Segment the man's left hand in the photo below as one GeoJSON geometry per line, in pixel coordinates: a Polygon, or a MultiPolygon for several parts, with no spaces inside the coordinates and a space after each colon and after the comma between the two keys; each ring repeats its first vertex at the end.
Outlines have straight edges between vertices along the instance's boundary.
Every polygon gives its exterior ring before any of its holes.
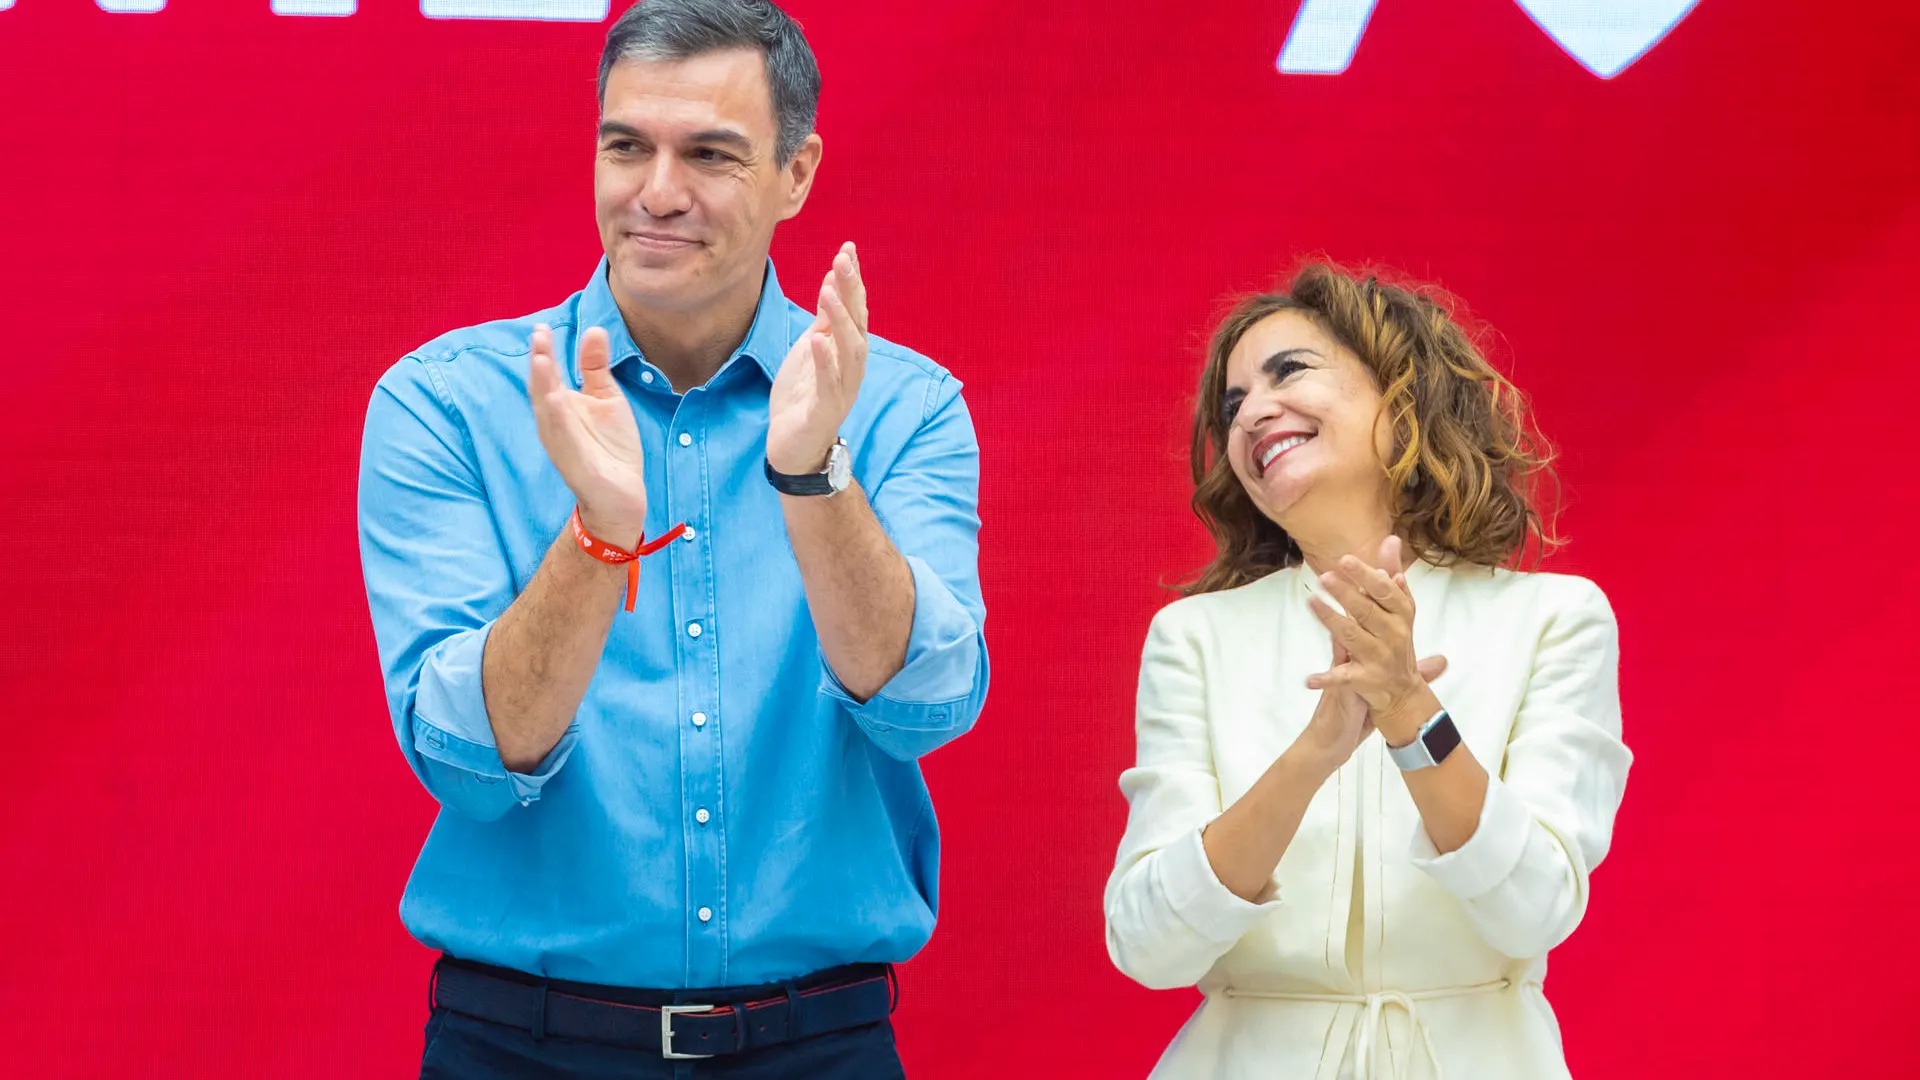
{"type": "Polygon", "coordinates": [[[816,318],[786,356],[771,389],[767,457],[775,471],[795,475],[817,473],[826,467],[828,455],[857,397],[867,358],[867,298],[854,244],[848,241],[837,253],[820,289],[816,318]]]}

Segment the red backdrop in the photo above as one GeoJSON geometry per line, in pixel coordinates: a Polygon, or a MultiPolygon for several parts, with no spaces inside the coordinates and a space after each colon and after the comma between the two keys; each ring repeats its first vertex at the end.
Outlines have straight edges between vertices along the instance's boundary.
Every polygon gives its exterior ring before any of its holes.
{"type": "MultiPolygon", "coordinates": [[[[979,730],[926,762],[946,838],[940,930],[906,974],[900,1036],[914,1076],[1142,1076],[1195,1001],[1191,992],[1148,993],[1111,970],[1102,945],[1100,893],[1120,830],[1138,648],[1166,581],[1200,562],[1205,539],[1186,512],[1181,446],[1200,339],[1221,296],[1266,282],[1309,250],[1394,264],[1452,287],[1501,332],[1500,354],[1565,452],[1570,547],[1554,564],[1600,580],[1622,622],[1626,737],[1639,758],[1586,924],[1554,957],[1550,988],[1580,1077],[1913,1075],[1905,1039],[1920,945],[1898,913],[1913,910],[1915,628],[1912,310],[1920,284],[1920,97],[1913,4],[1705,0],[1642,60],[1609,81],[1594,77],[1508,0],[1382,4],[1348,72],[1283,76],[1273,63],[1298,6],[1285,0],[876,3],[794,0],[825,69],[825,163],[812,205],[780,234],[775,256],[801,280],[845,237],[860,241],[877,328],[940,359],[966,380],[983,447],[983,563],[995,681],[979,730]]],[[[0,1074],[54,1077],[403,1077],[416,1070],[429,958],[396,919],[399,891],[434,811],[392,744],[360,580],[352,517],[360,419],[373,379],[404,351],[449,327],[547,306],[583,283],[598,254],[590,197],[593,72],[604,24],[428,20],[404,0],[373,0],[350,19],[274,17],[265,0],[180,0],[156,15],[108,14],[78,0],[22,0],[0,13],[0,394],[0,690],[9,788],[0,819],[0,1074]]]]}

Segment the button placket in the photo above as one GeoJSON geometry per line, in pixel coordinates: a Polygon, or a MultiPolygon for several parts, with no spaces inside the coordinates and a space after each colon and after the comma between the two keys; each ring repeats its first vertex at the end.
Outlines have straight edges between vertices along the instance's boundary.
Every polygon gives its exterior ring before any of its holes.
{"type": "Polygon", "coordinates": [[[725,969],[721,830],[710,826],[721,790],[719,729],[717,723],[718,664],[716,631],[713,622],[714,582],[707,548],[691,542],[709,519],[706,412],[714,399],[698,388],[679,399],[672,422],[666,472],[670,478],[669,520],[689,523],[683,546],[675,545],[670,554],[676,625],[677,677],[689,724],[681,729],[684,848],[687,871],[685,894],[689,908],[688,970],[695,983],[721,986],[725,969]]]}

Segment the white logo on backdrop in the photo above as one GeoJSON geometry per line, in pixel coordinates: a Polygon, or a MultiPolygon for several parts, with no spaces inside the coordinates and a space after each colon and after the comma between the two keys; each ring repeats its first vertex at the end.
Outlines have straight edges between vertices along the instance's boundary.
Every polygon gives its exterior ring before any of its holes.
{"type": "MultiPolygon", "coordinates": [[[[1698,0],[1515,0],[1519,7],[1571,56],[1601,78],[1612,78],[1656,45],[1692,10],[1698,0]]],[[[1337,74],[1346,71],[1372,17],[1376,0],[1303,0],[1277,61],[1278,71],[1291,74],[1337,74]]],[[[534,21],[601,22],[610,12],[610,0],[420,0],[421,14],[435,19],[488,19],[534,21]]],[[[356,13],[358,0],[268,0],[272,13],[289,16],[350,16],[356,13]]],[[[102,10],[118,13],[153,13],[163,10],[169,0],[94,0],[102,10]]],[[[12,7],[17,0],[0,0],[0,11],[12,7]]]]}
{"type": "MultiPolygon", "coordinates": [[[[609,13],[611,0],[420,0],[421,13],[430,18],[453,19],[495,19],[530,21],[602,22],[609,13]]],[[[273,14],[291,16],[350,16],[356,13],[358,0],[268,0],[273,14]]],[[[116,13],[152,13],[164,10],[169,0],[94,0],[100,9],[116,13]]],[[[0,11],[12,6],[16,0],[0,0],[0,11]]]]}
{"type": "MultiPolygon", "coordinates": [[[[1612,78],[1660,42],[1692,9],[1699,0],[1514,0],[1567,53],[1600,78],[1612,78]]],[[[1292,74],[1337,74],[1346,70],[1372,16],[1376,0],[1304,0],[1276,63],[1279,71],[1292,74]]]]}

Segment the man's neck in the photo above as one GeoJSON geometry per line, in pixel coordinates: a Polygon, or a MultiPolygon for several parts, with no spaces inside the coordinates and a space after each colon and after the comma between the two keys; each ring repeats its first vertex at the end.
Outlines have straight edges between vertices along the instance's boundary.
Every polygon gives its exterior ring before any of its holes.
{"type": "Polygon", "coordinates": [[[743,342],[753,325],[764,280],[764,270],[695,310],[651,308],[621,298],[616,291],[615,300],[634,343],[647,360],[664,373],[676,391],[683,393],[710,380],[743,342]]]}

